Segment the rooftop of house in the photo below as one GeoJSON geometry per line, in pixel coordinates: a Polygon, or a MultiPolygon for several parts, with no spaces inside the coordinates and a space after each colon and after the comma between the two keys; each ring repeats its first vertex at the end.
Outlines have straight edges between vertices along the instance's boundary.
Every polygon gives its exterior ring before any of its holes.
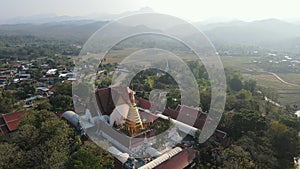
{"type": "MultiPolygon", "coordinates": [[[[17,112],[5,114],[2,115],[3,120],[5,123],[5,124],[10,132],[14,131],[16,130],[18,126],[21,121],[21,116],[26,112],[22,111],[19,111],[17,112]]],[[[0,123],[1,125],[1,121],[0,119],[0,123]]]]}
{"type": "Polygon", "coordinates": [[[102,115],[110,115],[113,111],[117,103],[117,105],[118,105],[126,103],[130,104],[129,95],[129,88],[125,87],[114,87],[112,88],[106,88],[98,89],[95,94],[96,95],[96,99],[99,110],[104,114],[102,115]]]}

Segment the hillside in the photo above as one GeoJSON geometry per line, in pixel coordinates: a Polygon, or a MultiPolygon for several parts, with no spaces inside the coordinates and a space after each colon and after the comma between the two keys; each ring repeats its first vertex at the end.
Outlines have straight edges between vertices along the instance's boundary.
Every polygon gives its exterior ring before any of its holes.
{"type": "MultiPolygon", "coordinates": [[[[208,24],[199,22],[193,24],[205,33],[210,40],[218,47],[239,46],[243,45],[246,46],[255,46],[261,48],[265,48],[278,51],[289,51],[295,53],[300,53],[300,25],[286,22],[276,19],[269,19],[267,20],[261,20],[250,22],[236,21],[221,23],[212,23],[208,24]]],[[[71,20],[69,21],[62,21],[37,24],[28,23],[18,24],[12,24],[0,25],[0,35],[29,35],[60,40],[75,40],[83,43],[96,31],[104,25],[108,23],[108,21],[82,20],[71,20]]],[[[143,29],[146,31],[151,29],[142,26],[138,27],[123,26],[124,31],[132,32],[135,29],[143,29]]]]}

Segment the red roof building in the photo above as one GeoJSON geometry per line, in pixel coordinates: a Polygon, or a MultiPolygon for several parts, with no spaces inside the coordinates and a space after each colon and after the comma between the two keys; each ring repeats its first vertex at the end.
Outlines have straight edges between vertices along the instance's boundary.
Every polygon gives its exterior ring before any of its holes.
{"type": "MultiPolygon", "coordinates": [[[[4,128],[6,127],[3,127],[5,125],[10,133],[11,132],[12,132],[16,130],[18,126],[18,125],[21,121],[21,116],[26,112],[22,111],[18,111],[20,112],[17,112],[5,114],[2,115],[3,117],[4,124],[2,122],[2,125],[1,130],[2,128],[5,130],[4,128]]],[[[0,121],[0,126],[1,124],[1,119],[0,121]]]]}
{"type": "Polygon", "coordinates": [[[137,98],[139,106],[144,109],[150,109],[151,105],[150,101],[147,100],[139,97],[137,98]]]}
{"type": "Polygon", "coordinates": [[[168,160],[154,168],[157,169],[181,169],[185,168],[189,166],[193,163],[196,156],[196,151],[191,148],[187,148],[175,156],[168,160]]]}
{"type": "Polygon", "coordinates": [[[178,169],[189,168],[193,165],[195,164],[194,161],[196,154],[195,150],[192,148],[186,148],[182,149],[181,147],[176,147],[166,152],[160,156],[156,158],[142,166],[138,167],[141,169],[178,169]]]}
{"type": "Polygon", "coordinates": [[[112,99],[111,93],[111,89],[109,88],[102,88],[104,89],[100,89],[96,91],[95,96],[96,94],[96,98],[97,104],[99,109],[103,115],[110,115],[110,114],[113,110],[115,107],[115,106],[112,99]]]}
{"type": "Polygon", "coordinates": [[[163,113],[165,115],[173,119],[177,119],[177,117],[179,113],[178,111],[171,109],[165,109],[163,113]]]}
{"type": "Polygon", "coordinates": [[[207,116],[207,114],[202,112],[200,108],[198,111],[198,109],[186,106],[180,105],[174,110],[172,109],[165,109],[163,113],[164,115],[169,117],[173,119],[175,119],[187,124],[193,124],[193,127],[195,127],[199,129],[202,129],[205,123],[207,116]]]}
{"type": "Polygon", "coordinates": [[[116,105],[115,104],[119,105],[122,104],[130,104],[130,102],[128,93],[131,90],[126,87],[114,87],[112,88],[106,88],[98,89],[95,94],[96,96],[96,101],[99,109],[103,115],[110,115],[113,111],[116,105]]]}

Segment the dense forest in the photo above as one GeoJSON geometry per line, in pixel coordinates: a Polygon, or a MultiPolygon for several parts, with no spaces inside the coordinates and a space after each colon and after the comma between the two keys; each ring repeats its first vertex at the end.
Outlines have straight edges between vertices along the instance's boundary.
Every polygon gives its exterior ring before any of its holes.
{"type": "Polygon", "coordinates": [[[82,43],[77,41],[67,40],[47,39],[39,36],[25,35],[0,35],[0,52],[1,60],[29,60],[36,59],[42,57],[51,57],[58,54],[67,55],[78,55],[80,51],[80,48],[76,48],[75,44],[80,45],[82,43]]]}

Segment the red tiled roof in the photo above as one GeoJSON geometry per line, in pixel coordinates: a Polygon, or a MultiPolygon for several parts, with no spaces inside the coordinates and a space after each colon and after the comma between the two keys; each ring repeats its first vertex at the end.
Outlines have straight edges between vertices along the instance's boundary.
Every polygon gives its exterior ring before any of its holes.
{"type": "Polygon", "coordinates": [[[178,111],[170,109],[165,109],[163,113],[165,115],[171,117],[169,118],[177,119],[177,117],[179,113],[178,111]]]}
{"type": "Polygon", "coordinates": [[[25,113],[24,111],[20,111],[18,112],[6,114],[3,115],[3,118],[9,130],[9,131],[13,131],[16,130],[18,125],[21,121],[20,117],[25,113]]]}
{"type": "Polygon", "coordinates": [[[58,90],[57,89],[55,86],[53,86],[49,88],[49,92],[50,91],[54,93],[58,90]]]}
{"type": "Polygon", "coordinates": [[[202,129],[205,123],[207,118],[207,114],[205,113],[200,113],[200,114],[196,120],[194,124],[194,128],[195,127],[199,129],[202,129]]]}
{"type": "Polygon", "coordinates": [[[207,116],[207,114],[205,113],[201,113],[198,118],[201,119],[202,119],[206,120],[207,116]]]}
{"type": "Polygon", "coordinates": [[[180,107],[179,113],[177,117],[177,121],[178,120],[186,124],[190,125],[194,125],[198,119],[198,117],[200,113],[198,109],[182,105],[180,107]]]}
{"type": "Polygon", "coordinates": [[[119,86],[117,87],[113,87],[111,88],[112,94],[111,94],[114,100],[115,101],[119,101],[120,98],[122,100],[121,103],[116,103],[119,104],[124,103],[131,104],[129,97],[129,92],[133,91],[127,87],[123,87],[119,86]]]}
{"type": "Polygon", "coordinates": [[[144,118],[146,120],[145,123],[151,123],[157,119],[157,115],[156,117],[154,114],[145,112],[140,110],[139,109],[139,113],[142,120],[144,123],[144,118]]]}
{"type": "Polygon", "coordinates": [[[117,101],[122,100],[122,103],[130,103],[128,92],[128,88],[126,87],[115,87],[111,88],[106,88],[98,89],[95,94],[96,94],[96,101],[100,110],[102,114],[106,115],[110,115],[114,109],[115,107],[114,101],[117,101]],[[112,93],[114,93],[113,95],[112,97],[112,93]]]}
{"type": "Polygon", "coordinates": [[[196,156],[195,152],[192,148],[188,148],[181,151],[181,152],[170,159],[166,161],[155,167],[155,169],[182,169],[188,166],[193,163],[194,160],[196,156]]]}
{"type": "Polygon", "coordinates": [[[14,64],[13,67],[21,67],[23,65],[19,64],[14,64]]]}
{"type": "Polygon", "coordinates": [[[228,134],[220,130],[215,130],[215,131],[214,135],[218,138],[220,139],[224,139],[226,136],[228,134]]]}
{"type": "Polygon", "coordinates": [[[104,89],[100,89],[96,91],[96,99],[99,109],[103,115],[110,115],[110,114],[113,110],[115,107],[113,103],[111,95],[111,91],[110,88],[102,88],[104,89]]]}
{"type": "Polygon", "coordinates": [[[6,123],[10,121],[13,121],[20,118],[20,116],[24,114],[26,112],[22,111],[18,111],[20,112],[9,113],[7,114],[3,114],[3,117],[6,122],[6,123]]]}
{"type": "Polygon", "coordinates": [[[202,129],[205,123],[207,116],[207,114],[202,112],[201,110],[199,111],[196,109],[191,108],[186,106],[179,106],[175,109],[177,110],[167,109],[164,110],[163,114],[172,118],[173,119],[175,119],[185,123],[188,124],[194,123],[193,126],[199,129],[202,129]],[[181,111],[180,113],[178,112],[181,111]],[[178,110],[180,111],[177,111],[178,110]]]}
{"type": "Polygon", "coordinates": [[[17,120],[7,123],[7,126],[10,132],[11,132],[17,129],[18,126],[21,121],[22,120],[17,120]]]}
{"type": "Polygon", "coordinates": [[[0,79],[5,80],[9,79],[10,76],[8,75],[2,75],[1,74],[0,79]]]}
{"type": "Polygon", "coordinates": [[[202,107],[196,107],[198,108],[191,107],[184,105],[178,105],[175,110],[179,112],[181,111],[185,113],[188,113],[198,118],[200,118],[199,116],[203,115],[204,113],[205,115],[207,114],[203,112],[201,108],[202,107]]]}
{"type": "Polygon", "coordinates": [[[203,120],[197,119],[194,124],[193,127],[195,127],[199,129],[202,129],[204,127],[205,121],[206,120],[203,120]]]}
{"type": "Polygon", "coordinates": [[[151,104],[148,100],[138,97],[137,99],[139,103],[139,106],[144,109],[150,109],[151,105],[151,104]]]}

